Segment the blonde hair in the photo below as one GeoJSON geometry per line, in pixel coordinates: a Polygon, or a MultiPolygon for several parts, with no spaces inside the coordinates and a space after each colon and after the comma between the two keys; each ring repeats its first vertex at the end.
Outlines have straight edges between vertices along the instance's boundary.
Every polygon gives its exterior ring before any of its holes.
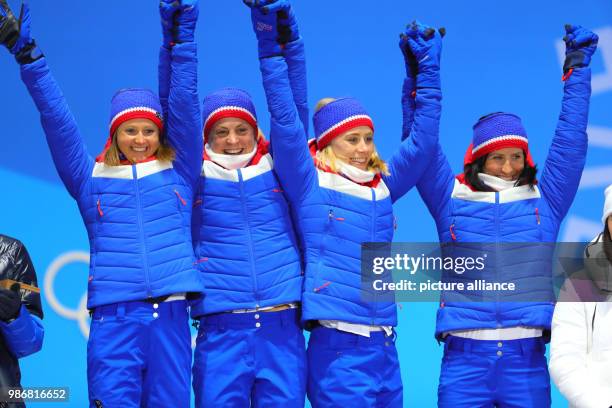
{"type": "MultiPolygon", "coordinates": [[[[109,148],[105,153],[104,158],[104,164],[108,166],[117,166],[122,164],[120,156],[121,153],[117,143],[117,135],[116,131],[112,138],[112,142],[109,148]]],[[[157,150],[154,154],[159,161],[164,162],[170,162],[174,160],[176,155],[174,149],[160,140],[160,145],[157,150]]],[[[160,136],[161,139],[161,133],[160,136]]]]}
{"type": "MultiPolygon", "coordinates": [[[[333,172],[338,172],[338,165],[337,161],[339,160],[333,151],[331,143],[321,150],[317,150],[316,155],[319,167],[328,166],[333,172]]],[[[388,167],[377,152],[375,145],[374,144],[374,149],[368,161],[367,170],[376,173],[381,173],[385,175],[390,175],[388,167]]],[[[317,112],[325,106],[337,99],[334,98],[326,97],[319,100],[316,105],[314,111],[317,112]]]]}

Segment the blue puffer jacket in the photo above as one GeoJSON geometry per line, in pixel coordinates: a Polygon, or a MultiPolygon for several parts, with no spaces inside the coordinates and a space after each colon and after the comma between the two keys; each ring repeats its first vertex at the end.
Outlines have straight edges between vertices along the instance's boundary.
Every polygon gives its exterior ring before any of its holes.
{"type": "MultiPolygon", "coordinates": [[[[301,301],[303,278],[299,252],[290,214],[290,209],[273,169],[274,165],[268,142],[261,137],[258,141],[258,151],[249,165],[242,169],[228,170],[204,157],[196,200],[194,206],[192,233],[197,262],[207,288],[203,297],[191,303],[191,314],[194,319],[203,315],[239,309],[251,309],[301,301]]],[[[307,118],[306,89],[300,86],[300,79],[305,77],[304,47],[301,39],[288,44],[285,50],[292,67],[292,77],[296,78],[293,97],[307,118]]],[[[160,51],[159,72],[160,98],[164,111],[168,111],[167,105],[171,67],[169,51],[163,47],[160,51]]]]}
{"type": "MultiPolygon", "coordinates": [[[[444,154],[439,146],[436,156],[418,184],[418,190],[435,220],[440,242],[526,243],[531,242],[555,243],[560,225],[570,207],[577,190],[586,159],[587,143],[586,129],[588,118],[590,91],[590,68],[575,69],[565,84],[561,113],[549,153],[539,182],[533,190],[526,186],[515,187],[501,192],[475,192],[462,182],[462,177],[455,177],[444,154]]],[[[446,301],[443,294],[437,316],[436,336],[440,338],[446,332],[456,330],[521,326],[540,327],[549,330],[554,306],[552,300],[552,278],[549,248],[542,247],[543,251],[530,260],[530,271],[538,276],[529,276],[529,290],[538,301],[528,303],[508,302],[455,303],[446,301]]],[[[496,272],[503,281],[504,271],[517,271],[524,267],[527,253],[520,250],[516,252],[505,252],[496,265],[496,272]]]]}
{"type": "Polygon", "coordinates": [[[274,172],[272,158],[268,152],[268,143],[260,137],[255,158],[249,166],[235,170],[227,170],[205,157],[193,222],[195,250],[199,265],[204,277],[206,288],[204,299],[192,305],[192,317],[237,309],[248,309],[271,306],[300,301],[303,282],[299,251],[297,247],[288,205],[274,172]]]}
{"type": "Polygon", "coordinates": [[[196,45],[191,42],[174,46],[172,53],[172,84],[169,95],[169,104],[178,107],[170,113],[166,126],[169,141],[176,151],[176,160],[172,162],[149,161],[133,165],[107,166],[102,162],[96,162],[88,153],[74,119],[58,86],[51,74],[44,58],[22,67],[22,77],[41,115],[42,123],[57,171],[69,192],[77,202],[88,233],[91,252],[88,294],[88,308],[92,309],[100,305],[143,299],[181,292],[201,292],[203,288],[202,279],[195,268],[190,229],[193,192],[200,172],[202,146],[196,71],[197,66],[196,45]]]}
{"type": "Polygon", "coordinates": [[[397,325],[396,305],[389,301],[368,301],[361,285],[361,244],[365,242],[392,242],[394,228],[392,203],[404,195],[416,182],[427,166],[437,140],[440,114],[441,92],[437,89],[422,89],[417,92],[415,122],[411,136],[388,162],[390,175],[371,187],[355,183],[337,174],[316,169],[304,136],[304,130],[291,96],[286,63],[282,57],[273,57],[260,60],[264,86],[271,115],[271,141],[274,151],[276,172],[287,195],[296,212],[296,221],[304,246],[303,252],[306,272],[302,302],[303,320],[334,319],[360,324],[397,325]]]}

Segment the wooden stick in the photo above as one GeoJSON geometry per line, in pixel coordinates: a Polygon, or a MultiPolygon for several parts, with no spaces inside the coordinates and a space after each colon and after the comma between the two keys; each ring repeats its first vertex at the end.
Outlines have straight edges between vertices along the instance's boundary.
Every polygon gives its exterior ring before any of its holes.
{"type": "Polygon", "coordinates": [[[34,293],[40,293],[40,288],[13,280],[9,279],[3,279],[5,280],[0,280],[0,287],[7,289],[10,289],[11,287],[14,283],[18,283],[19,284],[21,289],[33,292],[34,293]]]}

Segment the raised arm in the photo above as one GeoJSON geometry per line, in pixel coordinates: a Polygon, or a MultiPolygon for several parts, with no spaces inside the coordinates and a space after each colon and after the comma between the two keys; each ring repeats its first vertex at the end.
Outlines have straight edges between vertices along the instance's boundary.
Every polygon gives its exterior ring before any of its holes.
{"type": "Polygon", "coordinates": [[[274,163],[275,171],[281,182],[283,188],[292,202],[298,202],[302,200],[316,182],[316,170],[306,142],[305,131],[295,103],[290,81],[287,64],[283,56],[278,32],[279,28],[278,17],[279,11],[286,11],[289,4],[285,1],[265,1],[254,7],[252,0],[244,2],[251,7],[251,15],[254,29],[258,42],[258,50],[264,88],[271,117],[271,141],[274,153],[274,163]]]}
{"type": "Polygon", "coordinates": [[[294,102],[298,112],[299,117],[303,127],[306,138],[308,137],[309,121],[309,113],[307,95],[307,80],[305,56],[304,43],[303,38],[300,36],[296,18],[292,9],[289,5],[284,9],[278,11],[279,39],[282,52],[288,67],[288,75],[294,102]]]}
{"type": "MultiPolygon", "coordinates": [[[[195,28],[198,15],[198,0],[181,0],[174,18],[175,26],[173,31],[174,39],[170,48],[170,65],[169,69],[170,85],[168,90],[167,109],[167,136],[170,143],[176,152],[175,168],[191,185],[195,185],[201,170],[203,146],[201,116],[197,86],[197,49],[195,41],[195,28]]],[[[160,91],[163,91],[163,84],[161,60],[163,56],[160,50],[160,91]]]]}
{"type": "Polygon", "coordinates": [[[179,2],[174,0],[161,0],[159,6],[162,29],[162,44],[159,53],[158,78],[159,99],[162,107],[163,117],[164,121],[167,122],[168,116],[168,99],[170,90],[171,74],[171,49],[175,42],[175,16],[178,12],[179,2]]]}
{"type": "Polygon", "coordinates": [[[566,58],[563,78],[565,82],[561,111],[553,140],[545,163],[540,182],[541,190],[558,219],[562,219],[567,213],[577,191],[586,159],[588,140],[586,130],[588,121],[589,103],[591,92],[591,72],[589,67],[590,59],[596,49],[598,39],[597,35],[588,30],[581,27],[567,25],[566,30],[567,34],[564,38],[566,45],[566,58]]]}
{"type": "Polygon", "coordinates": [[[555,308],[552,325],[552,334],[550,350],[550,362],[549,367],[552,378],[561,392],[568,400],[571,405],[579,407],[592,408],[612,406],[612,390],[598,386],[596,380],[589,375],[587,367],[589,344],[592,333],[592,327],[588,327],[592,322],[592,316],[587,315],[586,310],[595,308],[596,303],[558,302],[555,308]]]}
{"type": "Polygon", "coordinates": [[[409,137],[414,121],[414,115],[416,108],[416,103],[415,101],[417,86],[418,62],[409,45],[407,35],[401,32],[400,37],[399,46],[404,58],[406,73],[402,88],[401,104],[402,108],[402,128],[401,141],[403,141],[409,137]]]}
{"type": "Polygon", "coordinates": [[[0,40],[15,57],[21,68],[21,76],[40,113],[43,127],[55,166],[64,184],[71,195],[76,198],[79,194],[85,182],[93,169],[93,159],[89,156],[72,114],[59,87],[51,74],[44,57],[30,35],[30,16],[27,2],[22,5],[19,21],[15,18],[5,0],[0,0],[0,40]]]}
{"type": "MultiPolygon", "coordinates": [[[[404,55],[407,66],[407,78],[412,78],[414,74],[414,68],[416,64],[416,90],[413,102],[412,95],[403,95],[402,102],[410,104],[414,102],[414,115],[411,114],[411,106],[403,107],[404,122],[413,120],[410,125],[409,136],[404,139],[398,150],[388,162],[390,175],[385,177],[385,182],[391,193],[391,197],[394,202],[401,197],[418,182],[428,165],[435,150],[439,135],[439,124],[441,112],[440,69],[441,40],[443,31],[439,32],[431,28],[415,23],[410,25],[406,33],[400,40],[400,46],[404,55]]],[[[404,82],[404,93],[409,85],[409,79],[404,82]]],[[[409,125],[405,124],[403,132],[406,132],[409,125]]]]}

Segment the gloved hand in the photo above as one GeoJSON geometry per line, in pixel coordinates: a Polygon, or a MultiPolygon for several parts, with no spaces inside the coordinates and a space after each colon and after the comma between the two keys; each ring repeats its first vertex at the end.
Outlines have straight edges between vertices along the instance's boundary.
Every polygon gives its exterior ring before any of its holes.
{"type": "Polygon", "coordinates": [[[0,287],[0,320],[7,322],[15,318],[19,315],[19,311],[21,307],[20,283],[14,283],[9,290],[0,287]]]}
{"type": "Polygon", "coordinates": [[[569,68],[580,67],[584,67],[589,65],[592,56],[596,50],[598,41],[598,36],[591,31],[580,26],[576,26],[568,24],[565,26],[566,34],[563,38],[566,45],[566,57],[563,68],[564,75],[571,69],[569,68]]]}
{"type": "Polygon", "coordinates": [[[162,26],[163,46],[168,48],[177,43],[194,42],[196,25],[199,12],[198,0],[161,0],[159,7],[162,26]]]}
{"type": "Polygon", "coordinates": [[[159,6],[162,27],[163,47],[170,48],[175,41],[176,31],[176,15],[179,9],[180,4],[180,0],[161,0],[159,6]]]}
{"type": "MultiPolygon", "coordinates": [[[[407,45],[416,60],[417,68],[417,72],[416,76],[418,88],[440,88],[440,61],[442,45],[441,39],[445,34],[445,29],[442,28],[437,31],[430,27],[425,26],[415,21],[407,27],[405,34],[407,45]]],[[[413,68],[409,67],[409,71],[413,68]]]]}
{"type": "Polygon", "coordinates": [[[30,29],[31,20],[29,10],[29,5],[26,0],[22,3],[19,20],[16,19],[6,0],[0,0],[0,43],[6,46],[15,57],[20,64],[28,64],[44,56],[37,47],[35,41],[31,38],[30,29]]]}
{"type": "Polygon", "coordinates": [[[199,13],[199,9],[198,0],[181,0],[178,14],[176,18],[178,25],[176,31],[176,35],[175,42],[178,43],[195,42],[195,35],[196,25],[199,13]]]}
{"type": "Polygon", "coordinates": [[[288,0],[242,0],[246,5],[251,8],[251,17],[254,30],[258,40],[259,58],[265,58],[277,55],[282,55],[282,51],[285,45],[290,42],[296,41],[299,37],[298,25],[294,13],[288,0]]]}
{"type": "Polygon", "coordinates": [[[416,81],[416,76],[418,72],[418,62],[412,51],[409,46],[408,42],[408,38],[405,33],[401,33],[400,36],[399,46],[402,53],[404,57],[405,66],[406,70],[406,76],[416,81]]]}

